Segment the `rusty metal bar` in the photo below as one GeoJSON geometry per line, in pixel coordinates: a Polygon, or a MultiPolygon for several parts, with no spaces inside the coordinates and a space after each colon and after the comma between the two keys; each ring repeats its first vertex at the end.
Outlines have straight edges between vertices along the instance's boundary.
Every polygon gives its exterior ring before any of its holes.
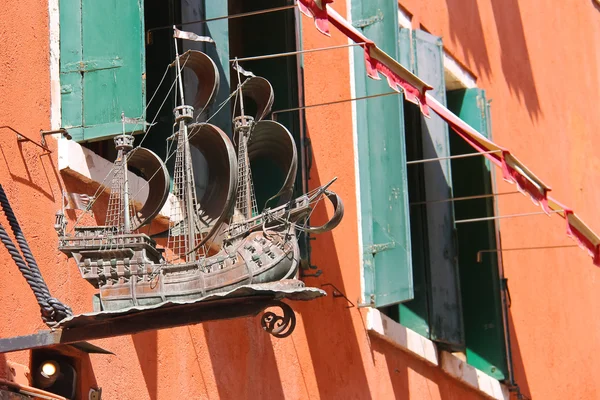
{"type": "Polygon", "coordinates": [[[467,223],[485,221],[501,219],[510,218],[522,217],[527,216],[540,215],[544,214],[547,215],[551,213],[564,212],[564,210],[552,210],[547,213],[546,211],[526,213],[505,215],[489,217],[475,218],[472,219],[456,220],[454,224],[467,223]]]}
{"type": "Polygon", "coordinates": [[[422,201],[409,203],[410,206],[421,205],[433,204],[450,202],[461,201],[467,200],[482,199],[500,196],[505,195],[519,194],[519,191],[511,191],[513,192],[498,193],[483,195],[465,196],[452,198],[448,199],[428,201],[422,201]]]}
{"type": "Polygon", "coordinates": [[[379,94],[359,97],[334,101],[322,103],[293,108],[274,111],[272,114],[274,120],[276,114],[278,114],[287,112],[296,111],[302,110],[315,107],[325,106],[339,104],[341,103],[354,101],[367,99],[380,97],[392,95],[400,95],[403,93],[393,91],[395,92],[390,92],[379,94]]]}
{"type": "Polygon", "coordinates": [[[491,154],[501,152],[501,150],[492,150],[494,151],[481,152],[471,153],[459,155],[442,157],[436,158],[417,160],[407,161],[406,163],[407,165],[424,163],[437,161],[451,159],[456,159],[465,158],[483,155],[487,154],[491,154]]]}
{"type": "Polygon", "coordinates": [[[477,252],[477,262],[480,263],[482,262],[482,255],[485,253],[501,253],[510,251],[533,250],[544,249],[565,248],[580,247],[577,245],[556,245],[552,246],[548,246],[526,247],[519,248],[501,249],[497,249],[481,250],[477,252]]]}
{"type": "Polygon", "coordinates": [[[331,46],[327,47],[302,50],[290,52],[278,53],[268,54],[264,55],[230,59],[229,62],[232,63],[239,61],[248,61],[268,59],[276,58],[308,53],[339,49],[365,45],[364,41],[359,43],[354,43],[343,45],[331,46]]]}

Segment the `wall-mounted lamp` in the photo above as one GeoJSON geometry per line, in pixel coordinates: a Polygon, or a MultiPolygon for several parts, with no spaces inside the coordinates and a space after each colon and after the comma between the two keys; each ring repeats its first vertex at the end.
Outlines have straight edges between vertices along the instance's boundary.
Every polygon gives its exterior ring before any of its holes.
{"type": "Polygon", "coordinates": [[[58,395],[68,399],[75,399],[77,391],[77,382],[78,374],[76,370],[75,360],[61,355],[49,353],[41,353],[38,355],[34,356],[31,370],[34,371],[32,382],[33,386],[58,395]]]}
{"type": "Polygon", "coordinates": [[[59,365],[56,361],[52,360],[48,360],[43,362],[40,366],[36,376],[37,380],[37,386],[42,389],[46,389],[54,384],[60,374],[60,369],[59,365]]]}

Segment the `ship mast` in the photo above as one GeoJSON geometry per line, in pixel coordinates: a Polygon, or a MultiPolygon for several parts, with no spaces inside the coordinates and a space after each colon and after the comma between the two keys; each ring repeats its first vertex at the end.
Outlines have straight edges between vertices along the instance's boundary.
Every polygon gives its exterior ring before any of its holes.
{"type": "Polygon", "coordinates": [[[134,138],[132,135],[125,132],[125,117],[122,113],[123,133],[114,138],[115,146],[118,152],[115,164],[110,196],[108,206],[105,224],[113,234],[126,234],[131,233],[131,214],[134,208],[130,205],[127,159],[128,153],[133,148],[134,138]]]}
{"type": "Polygon", "coordinates": [[[181,105],[175,108],[175,121],[180,125],[177,134],[177,147],[174,182],[175,192],[179,201],[179,218],[172,218],[169,239],[174,251],[180,256],[185,255],[187,262],[192,262],[197,260],[196,241],[196,198],[191,153],[189,143],[187,123],[193,119],[193,107],[185,104],[180,62],[178,50],[177,38],[174,37],[176,60],[177,76],[181,105]]]}
{"type": "Polygon", "coordinates": [[[232,218],[230,232],[234,235],[242,233],[248,229],[247,220],[258,214],[257,205],[252,179],[247,149],[251,133],[255,123],[254,119],[250,116],[246,116],[244,112],[244,102],[239,68],[235,68],[237,72],[238,82],[237,92],[240,106],[240,115],[234,119],[234,134],[237,138],[238,142],[238,179],[235,212],[232,218]]]}

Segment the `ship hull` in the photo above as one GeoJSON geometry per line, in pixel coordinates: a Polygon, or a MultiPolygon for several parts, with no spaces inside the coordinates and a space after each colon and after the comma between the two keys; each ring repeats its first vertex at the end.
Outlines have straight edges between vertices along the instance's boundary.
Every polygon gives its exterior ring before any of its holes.
{"type": "Polygon", "coordinates": [[[128,260],[128,266],[115,265],[106,259],[106,250],[87,248],[85,252],[72,251],[72,255],[77,259],[82,276],[99,288],[100,294],[95,306],[96,310],[117,310],[133,306],[147,306],[159,304],[168,301],[187,301],[201,298],[207,295],[231,290],[239,286],[251,284],[272,282],[293,277],[296,273],[299,262],[299,250],[296,237],[292,232],[257,231],[250,234],[233,245],[226,246],[216,254],[193,262],[169,263],[165,262],[155,263],[148,258],[149,249],[138,249],[128,260]]]}

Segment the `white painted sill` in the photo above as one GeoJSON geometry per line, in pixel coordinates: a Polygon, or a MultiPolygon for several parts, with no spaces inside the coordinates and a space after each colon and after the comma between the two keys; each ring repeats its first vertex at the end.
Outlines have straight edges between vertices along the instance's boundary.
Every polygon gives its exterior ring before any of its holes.
{"type": "MultiPolygon", "coordinates": [[[[58,141],[58,166],[60,174],[65,174],[91,186],[91,190],[95,191],[97,187],[103,183],[107,185],[110,184],[108,175],[114,163],[101,157],[92,151],[71,140],[60,138],[58,141]]],[[[148,195],[149,189],[147,181],[132,173],[129,173],[129,180],[130,190],[133,195],[132,200],[142,205],[146,200],[148,195]]],[[[162,222],[168,223],[168,219],[171,214],[172,205],[177,203],[176,199],[170,192],[169,197],[159,214],[158,219],[162,222]]],[[[92,195],[93,192],[87,194],[92,195]]]]}
{"type": "Polygon", "coordinates": [[[464,361],[449,352],[438,350],[434,342],[407,328],[391,319],[374,308],[369,308],[367,313],[366,322],[367,329],[369,333],[382,339],[391,344],[432,365],[440,367],[444,372],[470,387],[493,399],[500,400],[509,400],[510,396],[508,388],[497,380],[468,364],[464,361]]]}

